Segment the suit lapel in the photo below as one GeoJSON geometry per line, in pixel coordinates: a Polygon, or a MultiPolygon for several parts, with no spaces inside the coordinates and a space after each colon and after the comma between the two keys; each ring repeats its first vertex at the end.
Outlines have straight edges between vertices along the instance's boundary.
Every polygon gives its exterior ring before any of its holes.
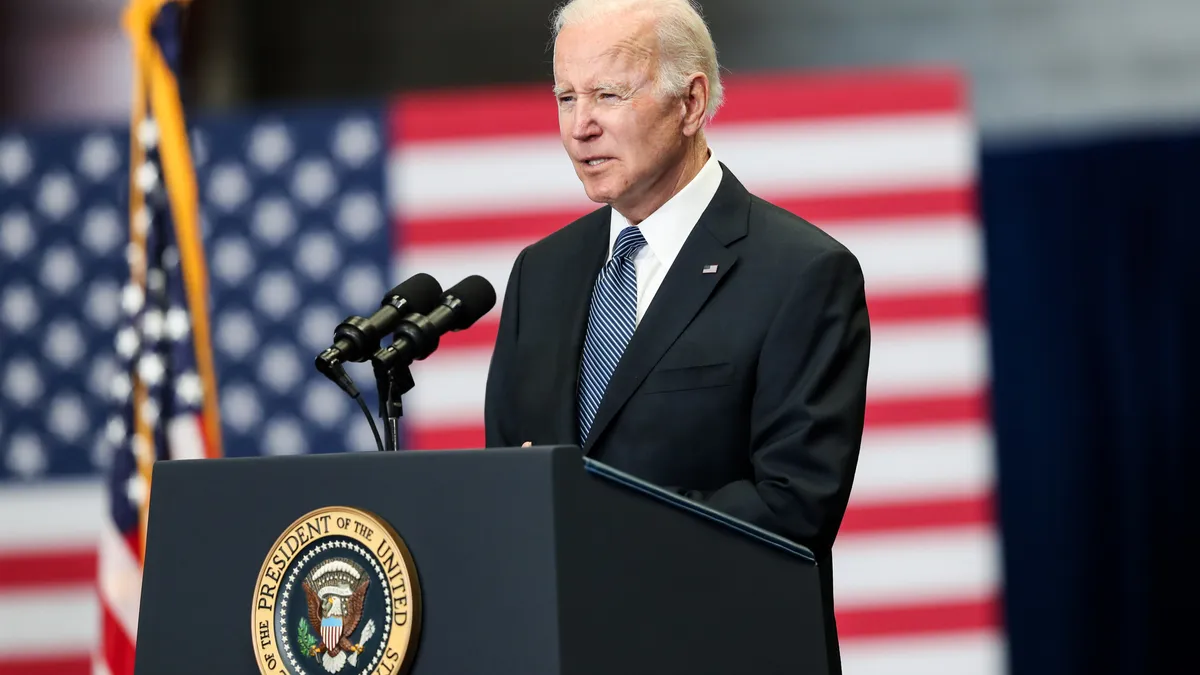
{"type": "Polygon", "coordinates": [[[606,259],[609,243],[610,208],[603,208],[591,213],[581,225],[582,235],[577,238],[571,251],[564,257],[555,295],[562,299],[558,306],[562,309],[561,319],[556,326],[558,334],[552,344],[558,345],[552,371],[560,375],[554,379],[555,390],[549,400],[554,404],[554,435],[559,443],[578,444],[577,391],[581,356],[586,327],[588,309],[595,281],[606,259]]]}
{"type": "MultiPolygon", "coordinates": [[[[602,400],[584,447],[585,454],[591,452],[606,428],[645,378],[700,310],[720,282],[736,263],[738,255],[727,248],[728,244],[745,235],[750,202],[748,192],[722,164],[724,174],[721,185],[677,256],[633,336],[614,372],[602,400]],[[713,265],[717,265],[715,272],[704,272],[713,265]]],[[[582,345],[582,331],[578,337],[582,345]]]]}

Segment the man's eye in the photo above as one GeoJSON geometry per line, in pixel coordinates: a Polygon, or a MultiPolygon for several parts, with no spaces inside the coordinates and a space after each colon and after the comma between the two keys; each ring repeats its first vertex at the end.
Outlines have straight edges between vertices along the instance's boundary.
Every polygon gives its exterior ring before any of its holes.
{"type": "Polygon", "coordinates": [[[573,96],[560,96],[559,98],[559,102],[563,104],[573,101],[573,96]]]}

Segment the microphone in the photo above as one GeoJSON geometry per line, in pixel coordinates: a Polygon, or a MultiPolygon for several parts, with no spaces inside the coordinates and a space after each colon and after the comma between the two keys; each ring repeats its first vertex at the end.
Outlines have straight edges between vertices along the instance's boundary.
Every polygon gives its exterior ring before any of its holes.
{"type": "Polygon", "coordinates": [[[392,343],[376,352],[370,359],[376,370],[389,370],[399,365],[409,365],[412,361],[424,359],[437,349],[440,337],[444,332],[464,330],[469,327],[493,308],[496,302],[495,290],[488,280],[476,274],[464,279],[444,293],[439,304],[425,315],[414,313],[405,316],[396,327],[392,343]]]}
{"type": "Polygon", "coordinates": [[[357,393],[341,366],[342,362],[365,362],[372,353],[378,350],[382,337],[393,331],[405,315],[416,313],[427,313],[436,306],[442,293],[441,285],[431,276],[425,273],[418,273],[395,287],[387,293],[381,302],[381,308],[368,318],[351,316],[336,327],[334,333],[334,343],[315,358],[316,369],[353,397],[357,393]]]}

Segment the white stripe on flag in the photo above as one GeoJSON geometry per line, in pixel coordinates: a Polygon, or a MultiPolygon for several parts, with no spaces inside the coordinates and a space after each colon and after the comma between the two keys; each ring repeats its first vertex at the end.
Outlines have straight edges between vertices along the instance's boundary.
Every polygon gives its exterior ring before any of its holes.
{"type": "Polygon", "coordinates": [[[974,393],[985,383],[988,372],[983,327],[975,319],[873,327],[867,396],[911,396],[927,394],[974,393]]]}
{"type": "Polygon", "coordinates": [[[961,217],[890,219],[869,224],[838,224],[827,226],[818,225],[850,250],[858,259],[862,267],[868,293],[886,293],[890,296],[919,292],[977,288],[983,279],[982,245],[981,229],[972,221],[961,217]]]}
{"type": "Polygon", "coordinates": [[[7,484],[0,492],[0,550],[14,552],[26,549],[50,549],[58,547],[87,547],[96,545],[100,524],[108,518],[102,484],[95,480],[63,480],[59,481],[43,481],[33,485],[7,484]]]}
{"type": "Polygon", "coordinates": [[[102,657],[94,657],[92,663],[92,675],[112,675],[106,663],[102,657]]]}
{"type": "Polygon", "coordinates": [[[171,450],[171,459],[200,459],[205,457],[205,453],[199,414],[192,413],[177,416],[170,420],[167,431],[171,450]]]}
{"type": "Polygon", "coordinates": [[[859,640],[843,643],[842,651],[843,671],[846,675],[1002,675],[1007,672],[1004,642],[1000,634],[990,631],[975,631],[967,633],[931,636],[916,635],[882,639],[859,640]]]}
{"type": "Polygon", "coordinates": [[[974,172],[973,133],[968,120],[960,114],[926,114],[812,121],[756,122],[714,126],[707,134],[718,158],[728,166],[748,188],[766,193],[808,194],[879,189],[901,189],[916,186],[959,184],[974,172]]]}
{"type": "Polygon", "coordinates": [[[851,503],[857,505],[904,500],[919,500],[984,494],[991,489],[994,475],[991,434],[984,421],[976,422],[877,430],[868,429],[864,435],[851,495],[851,503]]]}
{"type": "Polygon", "coordinates": [[[833,548],[833,570],[836,603],[838,610],[950,600],[985,600],[998,592],[1000,562],[997,537],[990,527],[972,526],[903,533],[868,534],[839,536],[833,548]]]}
{"type": "Polygon", "coordinates": [[[101,616],[97,597],[94,589],[89,585],[60,588],[5,592],[0,593],[0,653],[6,658],[29,657],[44,657],[49,653],[86,652],[98,644],[101,616]]]}
{"type": "Polygon", "coordinates": [[[142,574],[139,563],[122,537],[107,519],[100,532],[99,571],[99,589],[104,603],[111,611],[127,635],[133,638],[137,633],[142,574]]]}
{"type": "Polygon", "coordinates": [[[394,258],[393,276],[397,279],[404,279],[419,272],[426,272],[435,278],[446,288],[471,275],[481,275],[492,284],[497,294],[497,301],[491,313],[498,318],[511,269],[517,256],[524,247],[533,242],[525,240],[502,240],[479,244],[466,243],[441,245],[426,245],[406,247],[394,258]]]}

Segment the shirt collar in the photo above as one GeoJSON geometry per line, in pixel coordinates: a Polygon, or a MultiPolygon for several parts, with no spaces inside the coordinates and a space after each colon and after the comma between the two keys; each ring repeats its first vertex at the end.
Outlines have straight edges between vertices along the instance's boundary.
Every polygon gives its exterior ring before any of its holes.
{"type": "MultiPolygon", "coordinates": [[[[710,156],[696,176],[676,194],[638,225],[646,241],[646,246],[662,264],[665,268],[669,268],[681,249],[692,229],[708,206],[720,185],[723,173],[715,154],[710,149],[710,156]]],[[[611,209],[608,258],[611,258],[613,247],[620,232],[630,225],[629,221],[615,209],[611,209]]]]}

